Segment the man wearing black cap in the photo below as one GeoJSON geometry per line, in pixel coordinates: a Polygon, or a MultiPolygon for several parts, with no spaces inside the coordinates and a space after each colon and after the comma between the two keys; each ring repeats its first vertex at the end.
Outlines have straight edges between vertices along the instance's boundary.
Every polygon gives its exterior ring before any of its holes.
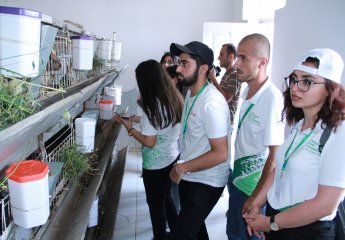
{"type": "Polygon", "coordinates": [[[178,77],[181,83],[189,87],[185,100],[180,138],[180,159],[170,172],[170,177],[175,183],[179,183],[179,188],[181,207],[176,228],[173,233],[173,239],[177,240],[192,239],[208,239],[205,220],[217,202],[223,191],[228,179],[230,161],[228,147],[228,134],[230,130],[230,115],[228,105],[223,96],[212,84],[208,84],[207,76],[213,65],[214,56],[212,50],[207,46],[200,42],[194,41],[185,45],[181,45],[174,43],[170,45],[170,50],[173,55],[180,57],[180,64],[177,69],[178,77]]]}

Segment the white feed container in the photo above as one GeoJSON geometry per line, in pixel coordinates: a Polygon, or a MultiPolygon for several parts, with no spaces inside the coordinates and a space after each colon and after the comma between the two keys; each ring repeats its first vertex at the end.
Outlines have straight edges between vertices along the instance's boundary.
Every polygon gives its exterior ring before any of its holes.
{"type": "Polygon", "coordinates": [[[71,37],[73,44],[73,48],[72,52],[73,58],[73,69],[82,70],[91,70],[93,66],[94,45],[94,37],[86,36],[74,36],[72,37],[71,37]]]}
{"type": "Polygon", "coordinates": [[[115,84],[114,87],[111,87],[109,93],[109,95],[113,97],[115,104],[116,105],[121,105],[122,88],[122,85],[119,85],[115,84]]]}
{"type": "Polygon", "coordinates": [[[96,52],[97,57],[98,57],[103,60],[110,61],[112,56],[112,41],[108,40],[100,40],[98,41],[97,54],[96,52]]]}
{"type": "Polygon", "coordinates": [[[111,100],[101,100],[99,101],[100,113],[100,119],[107,120],[108,120],[112,119],[113,111],[113,101],[111,100]]]}
{"type": "Polygon", "coordinates": [[[84,112],[81,116],[83,118],[87,118],[92,119],[96,121],[96,124],[97,126],[97,122],[99,118],[100,113],[99,109],[95,109],[93,110],[89,110],[84,112]]]}
{"type": "Polygon", "coordinates": [[[49,195],[48,174],[49,168],[48,164],[37,160],[28,160],[12,164],[6,171],[6,175],[8,178],[8,184],[10,196],[11,209],[13,217],[14,223],[24,228],[30,228],[44,224],[47,220],[50,212],[49,207],[49,195]]]}
{"type": "Polygon", "coordinates": [[[95,119],[87,118],[78,118],[75,120],[75,124],[76,136],[79,137],[95,137],[95,131],[96,121],[95,119]]]}
{"type": "Polygon", "coordinates": [[[40,208],[36,209],[33,209],[29,211],[25,211],[18,209],[14,207],[11,207],[11,211],[13,218],[15,224],[24,228],[31,228],[45,224],[48,219],[50,212],[49,205],[49,201],[47,201],[45,205],[40,208]]]}
{"type": "Polygon", "coordinates": [[[119,62],[121,58],[121,55],[122,43],[117,42],[113,41],[112,44],[113,45],[112,50],[112,58],[115,60],[113,61],[119,62]]]}
{"type": "Polygon", "coordinates": [[[89,215],[88,227],[93,227],[97,225],[98,225],[98,204],[99,200],[97,195],[95,199],[93,202],[92,206],[90,210],[89,215]]]}
{"type": "Polygon", "coordinates": [[[95,119],[87,118],[77,118],[75,121],[75,128],[76,144],[82,148],[84,148],[84,152],[91,152],[94,150],[95,132],[96,125],[96,121],[95,119]]]}
{"type": "Polygon", "coordinates": [[[89,153],[94,151],[94,139],[95,141],[94,137],[77,137],[76,135],[75,140],[79,150],[85,153],[89,153]]]}
{"type": "Polygon", "coordinates": [[[22,8],[6,7],[0,5],[0,66],[4,69],[0,69],[0,74],[17,77],[35,77],[39,74],[40,46],[40,41],[41,23],[42,13],[22,8]],[[6,71],[5,69],[12,71],[14,72],[6,71]]]}

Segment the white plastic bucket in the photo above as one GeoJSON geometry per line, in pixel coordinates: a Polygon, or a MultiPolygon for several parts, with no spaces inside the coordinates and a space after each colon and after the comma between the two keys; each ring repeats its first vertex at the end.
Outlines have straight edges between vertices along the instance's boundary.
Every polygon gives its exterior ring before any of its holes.
{"type": "Polygon", "coordinates": [[[113,45],[112,50],[112,57],[114,60],[115,61],[120,61],[121,57],[122,43],[117,42],[113,41],[112,44],[113,45]]]}
{"type": "Polygon", "coordinates": [[[0,74],[17,77],[21,75],[28,77],[35,77],[39,74],[40,46],[40,41],[41,23],[42,13],[22,8],[6,7],[0,6],[0,67],[1,65],[0,74]],[[10,72],[4,69],[7,69],[14,72],[10,72]]]}
{"type": "Polygon", "coordinates": [[[107,120],[108,120],[112,119],[113,111],[113,101],[111,100],[101,100],[99,101],[100,113],[100,119],[107,120]]]}
{"type": "Polygon", "coordinates": [[[107,61],[111,60],[112,54],[112,41],[108,40],[99,40],[98,43],[97,54],[96,52],[97,57],[102,58],[100,59],[105,60],[107,61]]]}
{"type": "Polygon", "coordinates": [[[8,182],[10,197],[11,208],[13,217],[14,223],[24,228],[29,228],[44,224],[47,220],[50,212],[49,207],[49,195],[48,174],[49,168],[48,164],[37,160],[30,160],[12,164],[6,171],[8,182]]]}
{"type": "Polygon", "coordinates": [[[77,118],[75,121],[75,129],[76,143],[79,147],[80,145],[80,150],[84,150],[83,151],[88,153],[93,151],[94,149],[95,131],[96,125],[96,121],[95,119],[87,118],[77,118]]]}
{"type": "Polygon", "coordinates": [[[73,69],[82,70],[91,70],[93,66],[94,45],[94,37],[86,36],[74,36],[72,37],[71,37],[73,44],[73,48],[72,52],[73,58],[73,69]]]}

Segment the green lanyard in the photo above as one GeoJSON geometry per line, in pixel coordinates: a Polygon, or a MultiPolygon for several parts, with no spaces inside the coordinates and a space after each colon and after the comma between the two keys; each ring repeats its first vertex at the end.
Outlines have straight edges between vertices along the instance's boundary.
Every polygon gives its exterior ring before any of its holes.
{"type": "Polygon", "coordinates": [[[243,121],[249,112],[250,112],[254,105],[252,102],[249,107],[247,109],[245,113],[241,119],[240,120],[238,125],[237,132],[239,132],[243,121]]]}
{"type": "Polygon", "coordinates": [[[282,178],[286,169],[287,164],[290,158],[295,152],[298,148],[300,148],[305,141],[309,138],[312,133],[312,131],[307,135],[305,135],[298,145],[296,147],[291,153],[292,154],[288,155],[293,144],[298,133],[298,131],[297,131],[293,139],[285,153],[284,158],[284,160],[281,171],[281,178],[282,178]]]}
{"type": "MultiPolygon", "coordinates": [[[[187,122],[192,109],[196,101],[199,96],[203,91],[208,84],[208,82],[206,82],[203,86],[198,92],[195,97],[189,110],[185,118],[184,117],[183,126],[183,136],[185,136],[187,127],[187,122]]],[[[188,104],[186,104],[186,110],[187,112],[187,108],[188,104]]]]}

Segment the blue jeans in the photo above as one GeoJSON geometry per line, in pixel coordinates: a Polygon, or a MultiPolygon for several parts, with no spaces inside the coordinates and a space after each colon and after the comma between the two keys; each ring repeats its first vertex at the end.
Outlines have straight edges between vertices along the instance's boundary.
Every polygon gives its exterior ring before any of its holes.
{"type": "Polygon", "coordinates": [[[205,223],[205,220],[213,208],[216,204],[222,193],[225,187],[214,187],[200,183],[196,182],[191,182],[182,180],[179,184],[179,189],[181,209],[178,217],[176,225],[176,229],[173,233],[173,240],[209,240],[208,235],[205,223]]]}
{"type": "Polygon", "coordinates": [[[242,208],[245,202],[249,197],[235,187],[232,182],[233,181],[232,176],[232,172],[230,169],[230,174],[228,183],[229,199],[229,208],[227,212],[227,221],[226,232],[229,240],[256,240],[261,239],[254,236],[250,237],[247,230],[247,225],[242,215],[242,208]]]}
{"type": "Polygon", "coordinates": [[[171,189],[170,191],[171,197],[175,205],[177,212],[181,211],[180,210],[180,199],[178,189],[178,184],[177,184],[173,182],[171,184],[171,189]]]}

